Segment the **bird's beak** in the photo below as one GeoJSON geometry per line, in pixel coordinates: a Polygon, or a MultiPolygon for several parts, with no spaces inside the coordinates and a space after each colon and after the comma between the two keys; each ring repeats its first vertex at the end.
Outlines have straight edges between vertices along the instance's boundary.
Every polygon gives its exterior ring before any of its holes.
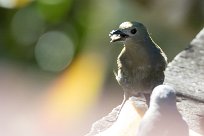
{"type": "Polygon", "coordinates": [[[112,30],[109,35],[111,39],[111,41],[110,42],[123,41],[128,37],[129,37],[129,36],[120,30],[112,30]]]}

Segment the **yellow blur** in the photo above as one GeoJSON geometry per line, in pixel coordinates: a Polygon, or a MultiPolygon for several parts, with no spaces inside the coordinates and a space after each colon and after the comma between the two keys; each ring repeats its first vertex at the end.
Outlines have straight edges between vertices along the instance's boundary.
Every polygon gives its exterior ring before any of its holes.
{"type": "Polygon", "coordinates": [[[29,4],[32,0],[14,0],[15,2],[15,7],[23,7],[29,4]]]}
{"type": "Polygon", "coordinates": [[[81,115],[93,104],[99,94],[101,89],[100,89],[104,79],[105,71],[105,66],[106,64],[104,60],[100,55],[96,54],[88,53],[83,53],[85,54],[80,54],[73,63],[62,75],[56,82],[53,87],[49,91],[45,99],[46,99],[46,106],[45,104],[46,115],[49,120],[57,121],[61,121],[62,120],[78,118],[81,115]]]}

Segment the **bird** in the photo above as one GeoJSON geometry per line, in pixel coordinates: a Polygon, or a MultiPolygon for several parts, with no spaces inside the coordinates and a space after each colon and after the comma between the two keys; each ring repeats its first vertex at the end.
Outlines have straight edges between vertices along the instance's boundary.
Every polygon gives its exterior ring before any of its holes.
{"type": "Polygon", "coordinates": [[[189,129],[187,124],[177,109],[176,102],[176,93],[174,88],[168,85],[160,85],[156,87],[155,87],[152,93],[150,102],[150,106],[144,115],[141,121],[137,130],[137,136],[189,136],[189,129]]]}
{"type": "Polygon", "coordinates": [[[163,83],[164,79],[164,72],[167,65],[167,58],[165,54],[162,50],[152,39],[146,28],[142,23],[134,21],[127,21],[120,24],[119,29],[110,31],[109,35],[111,39],[110,43],[117,42],[122,42],[124,47],[123,48],[117,59],[117,63],[118,69],[117,73],[115,72],[116,79],[119,84],[124,90],[124,98],[121,107],[121,109],[127,99],[133,96],[141,98],[145,98],[147,105],[149,105],[150,97],[153,88],[163,83]]]}

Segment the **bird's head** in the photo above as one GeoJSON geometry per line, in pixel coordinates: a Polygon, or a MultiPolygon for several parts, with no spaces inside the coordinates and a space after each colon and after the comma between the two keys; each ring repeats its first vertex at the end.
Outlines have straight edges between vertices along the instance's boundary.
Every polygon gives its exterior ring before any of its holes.
{"type": "Polygon", "coordinates": [[[123,42],[127,42],[128,40],[132,40],[137,42],[138,41],[144,40],[145,36],[146,38],[148,34],[146,27],[141,23],[137,22],[124,22],[118,27],[120,28],[116,30],[112,30],[109,35],[111,39],[111,42],[121,41],[123,42]]]}

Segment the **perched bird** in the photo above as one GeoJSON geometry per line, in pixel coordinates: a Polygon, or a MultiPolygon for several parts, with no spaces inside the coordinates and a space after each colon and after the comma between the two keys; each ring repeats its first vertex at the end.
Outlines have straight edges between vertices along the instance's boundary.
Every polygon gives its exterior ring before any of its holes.
{"type": "Polygon", "coordinates": [[[137,131],[137,135],[135,136],[189,136],[189,129],[187,124],[183,119],[181,115],[177,109],[176,102],[176,95],[175,91],[171,86],[165,85],[160,85],[156,87],[155,87],[152,93],[150,102],[150,106],[143,117],[143,118],[140,123],[139,127],[137,131]]]}
{"type": "Polygon", "coordinates": [[[149,103],[150,95],[154,87],[163,83],[164,79],[164,71],[167,64],[167,60],[166,56],[162,50],[151,38],[146,28],[142,23],[136,22],[123,22],[119,27],[119,29],[111,31],[109,35],[111,39],[111,42],[115,42],[120,41],[124,43],[124,47],[118,57],[117,61],[118,67],[118,71],[115,75],[118,82],[122,87],[124,91],[124,99],[121,108],[125,102],[128,98],[132,96],[141,97],[145,97],[148,105],[149,103]]]}

